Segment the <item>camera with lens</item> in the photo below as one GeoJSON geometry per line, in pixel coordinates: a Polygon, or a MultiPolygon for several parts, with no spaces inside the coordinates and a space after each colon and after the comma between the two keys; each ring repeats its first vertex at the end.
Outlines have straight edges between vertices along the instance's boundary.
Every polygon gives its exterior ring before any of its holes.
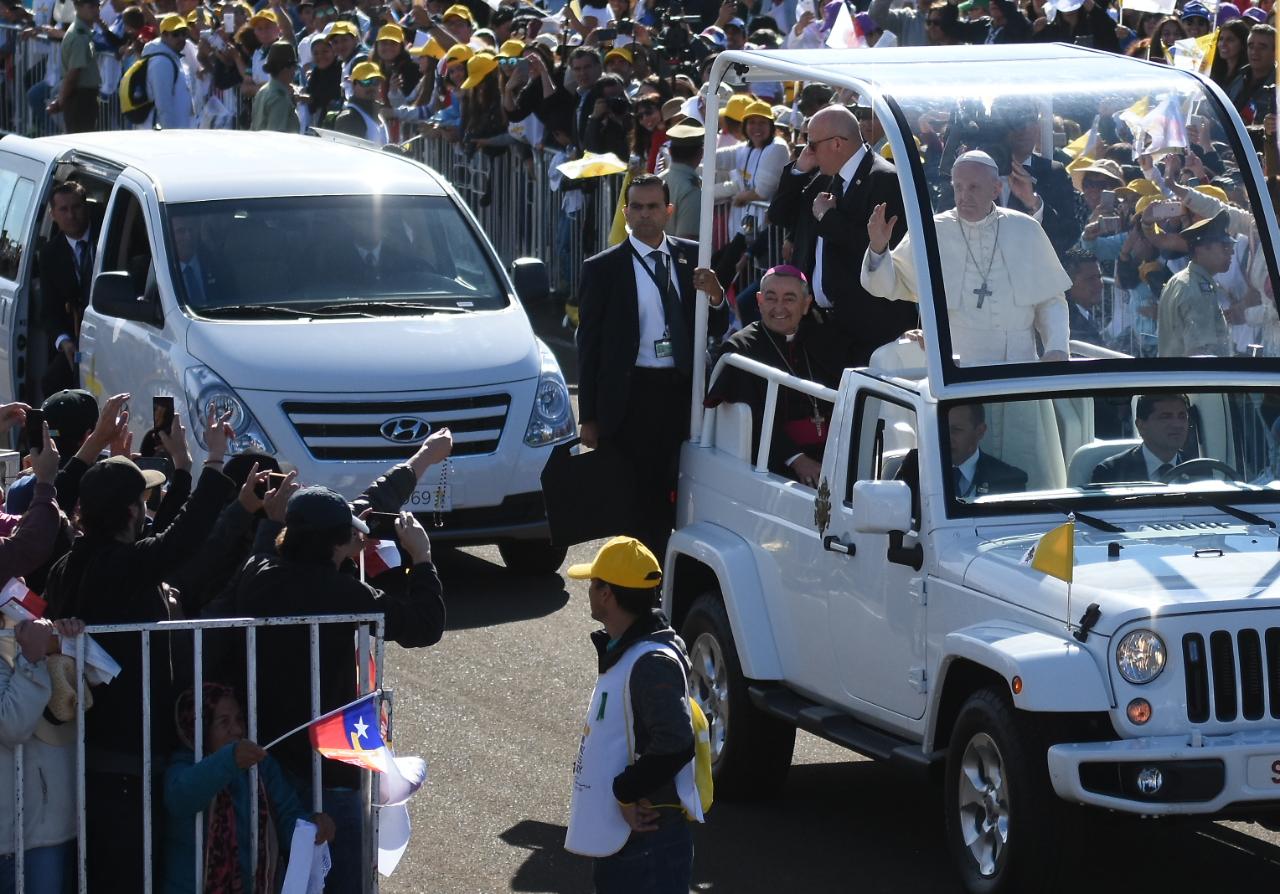
{"type": "Polygon", "coordinates": [[[615,115],[625,115],[630,113],[631,109],[631,102],[624,93],[623,95],[611,96],[606,98],[606,105],[609,112],[615,115]]]}
{"type": "Polygon", "coordinates": [[[657,61],[657,71],[661,78],[670,78],[683,69],[697,71],[699,64],[710,52],[710,48],[702,41],[694,39],[694,30],[701,25],[701,17],[697,15],[685,15],[684,0],[661,0],[655,7],[658,19],[654,31],[653,51],[657,61]]]}

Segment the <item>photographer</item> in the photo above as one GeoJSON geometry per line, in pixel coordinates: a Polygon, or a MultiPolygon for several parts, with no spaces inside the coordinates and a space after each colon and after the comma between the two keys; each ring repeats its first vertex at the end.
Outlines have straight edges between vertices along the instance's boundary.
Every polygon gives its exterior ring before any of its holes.
{"type": "Polygon", "coordinates": [[[615,74],[605,74],[600,77],[594,91],[596,96],[584,131],[582,147],[585,151],[597,154],[611,153],[624,160],[630,156],[634,126],[631,103],[626,94],[625,83],[615,74]]]}

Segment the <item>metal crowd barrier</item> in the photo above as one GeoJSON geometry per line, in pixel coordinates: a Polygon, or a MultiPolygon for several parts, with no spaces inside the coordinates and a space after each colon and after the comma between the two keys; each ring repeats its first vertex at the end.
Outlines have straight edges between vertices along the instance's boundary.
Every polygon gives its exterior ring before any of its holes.
{"type": "MultiPolygon", "coordinates": [[[[247,619],[209,619],[138,624],[95,625],[86,627],[85,635],[138,633],[141,652],[143,838],[143,894],[151,894],[155,888],[153,849],[153,759],[159,756],[152,755],[150,646],[152,635],[191,631],[192,639],[195,764],[203,759],[203,635],[206,630],[243,629],[246,658],[247,739],[258,742],[257,689],[257,631],[262,627],[307,626],[309,637],[310,718],[320,718],[319,646],[321,624],[356,624],[359,694],[372,692],[383,679],[385,617],[379,613],[247,619]],[[370,679],[370,658],[375,680],[370,679]]],[[[87,864],[86,777],[84,725],[85,639],[83,635],[76,639],[76,739],[77,885],[78,894],[88,893],[87,864]]],[[[373,809],[377,781],[369,770],[361,770],[361,794],[364,811],[362,894],[377,894],[377,811],[373,809]]],[[[15,807],[14,820],[14,855],[16,891],[24,891],[23,745],[14,746],[15,807]]],[[[203,890],[203,852],[204,812],[195,815],[195,891],[203,890]]],[[[322,757],[312,751],[312,812],[322,812],[322,757]]],[[[255,874],[258,866],[258,798],[251,795],[250,827],[251,865],[255,874]]],[[[250,793],[258,792],[257,766],[250,769],[250,793]]],[[[0,630],[0,636],[13,636],[13,629],[0,630]]],[[[118,679],[106,685],[120,685],[118,679]]]]}

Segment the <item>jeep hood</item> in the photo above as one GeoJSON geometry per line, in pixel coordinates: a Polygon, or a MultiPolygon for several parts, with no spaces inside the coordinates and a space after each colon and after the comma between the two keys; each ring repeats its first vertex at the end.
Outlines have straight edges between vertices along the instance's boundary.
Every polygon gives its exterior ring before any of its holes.
{"type": "Polygon", "coordinates": [[[506,310],[342,320],[196,321],[187,329],[188,352],[237,389],[302,393],[383,392],[416,391],[498,384],[537,377],[541,358],[529,323],[522,309],[514,305],[506,310]]]}
{"type": "MultiPolygon", "coordinates": [[[[1280,536],[1260,526],[1184,523],[1175,525],[1143,526],[1122,534],[1104,534],[1076,526],[1074,578],[1071,590],[1072,620],[1077,622],[1090,602],[1099,604],[1102,615],[1094,630],[1109,636],[1119,625],[1135,617],[1186,613],[1190,611],[1280,607],[1280,536]]],[[[1067,584],[1029,566],[1029,552],[1040,540],[1039,534],[984,540],[963,574],[966,586],[1066,621],[1067,584]]]]}

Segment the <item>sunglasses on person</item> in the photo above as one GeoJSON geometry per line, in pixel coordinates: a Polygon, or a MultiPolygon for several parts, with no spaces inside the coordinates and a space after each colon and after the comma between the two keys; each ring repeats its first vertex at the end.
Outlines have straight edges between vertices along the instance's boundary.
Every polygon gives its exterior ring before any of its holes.
{"type": "Polygon", "coordinates": [[[354,82],[365,87],[375,87],[379,85],[381,80],[380,78],[369,78],[354,82]]]}
{"type": "Polygon", "coordinates": [[[807,144],[810,149],[816,150],[818,146],[829,141],[839,139],[848,139],[845,136],[837,134],[826,138],[818,139],[809,139],[807,144]]]}

